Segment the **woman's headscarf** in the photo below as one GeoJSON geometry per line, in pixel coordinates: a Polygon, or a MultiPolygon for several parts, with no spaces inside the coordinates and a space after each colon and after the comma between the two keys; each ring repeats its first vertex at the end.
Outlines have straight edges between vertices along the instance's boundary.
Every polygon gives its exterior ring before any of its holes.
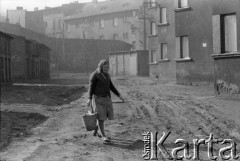
{"type": "Polygon", "coordinates": [[[100,61],[98,65],[98,70],[101,72],[103,72],[103,66],[110,63],[109,62],[109,61],[105,59],[104,59],[100,60],[100,61]]]}

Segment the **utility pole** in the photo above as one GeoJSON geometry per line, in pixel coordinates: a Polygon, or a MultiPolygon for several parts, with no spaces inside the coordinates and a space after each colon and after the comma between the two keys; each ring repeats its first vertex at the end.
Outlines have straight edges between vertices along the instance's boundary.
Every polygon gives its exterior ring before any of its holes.
{"type": "Polygon", "coordinates": [[[144,17],[143,16],[144,24],[144,50],[146,50],[146,33],[147,35],[146,30],[146,11],[145,2],[143,3],[144,17]]]}
{"type": "Polygon", "coordinates": [[[145,2],[145,0],[143,2],[143,17],[142,17],[138,19],[143,19],[144,27],[144,34],[143,32],[144,40],[144,50],[147,50],[147,39],[146,41],[147,37],[146,24],[146,19],[148,19],[146,16],[146,5],[150,4],[148,3],[150,2],[145,2]]]}
{"type": "Polygon", "coordinates": [[[64,33],[65,29],[64,23],[63,22],[63,26],[62,39],[63,39],[62,42],[62,46],[63,58],[64,64],[65,62],[65,37],[64,33]]]}
{"type": "Polygon", "coordinates": [[[155,3],[156,7],[158,7],[158,6],[157,2],[147,2],[144,0],[143,5],[143,17],[138,19],[143,19],[144,23],[144,50],[147,50],[147,33],[146,29],[147,31],[146,26],[146,19],[149,19],[149,17],[146,17],[146,9],[149,4],[151,4],[155,3]]]}

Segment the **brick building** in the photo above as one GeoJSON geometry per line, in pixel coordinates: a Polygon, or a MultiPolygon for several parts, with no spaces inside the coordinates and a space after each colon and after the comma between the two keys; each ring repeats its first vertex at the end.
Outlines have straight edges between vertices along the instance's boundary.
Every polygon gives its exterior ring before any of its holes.
{"type": "Polygon", "coordinates": [[[58,37],[62,36],[63,26],[63,18],[66,16],[80,12],[82,7],[86,4],[84,3],[78,3],[78,1],[77,1],[67,4],[62,4],[62,6],[55,7],[51,8],[52,7],[45,7],[45,9],[40,10],[39,11],[37,7],[33,9],[35,10],[33,11],[28,11],[23,9],[23,7],[18,7],[14,10],[8,10],[7,13],[7,18],[9,23],[14,24],[19,24],[20,26],[32,31],[33,31],[53,37],[58,37]]]}
{"type": "Polygon", "coordinates": [[[240,94],[240,77],[239,73],[240,67],[240,26],[240,9],[239,11],[240,4],[240,0],[231,0],[231,4],[228,0],[220,0],[218,1],[216,0],[212,2],[212,26],[213,48],[214,68],[214,74],[215,72],[214,78],[215,90],[218,94],[221,93],[233,95],[240,94]]]}
{"type": "Polygon", "coordinates": [[[155,1],[147,1],[147,14],[148,20],[147,30],[149,35],[148,37],[148,41],[150,73],[153,77],[157,75],[160,79],[175,81],[180,84],[191,84],[194,82],[213,82],[213,60],[211,56],[212,52],[212,30],[211,26],[212,20],[211,16],[212,10],[212,6],[209,0],[196,1],[196,0],[188,1],[190,0],[175,0],[173,1],[161,0],[155,1]]]}
{"type": "Polygon", "coordinates": [[[50,79],[50,56],[49,54],[50,48],[43,44],[41,44],[33,40],[27,40],[26,43],[26,56],[27,74],[27,78],[28,80],[45,79],[50,79]]]}
{"type": "Polygon", "coordinates": [[[240,78],[238,72],[240,68],[239,57],[240,35],[238,30],[240,22],[239,19],[239,10],[240,2],[237,0],[231,0],[231,4],[226,0],[176,0],[172,1],[164,0],[146,0],[145,6],[147,11],[146,15],[147,21],[148,45],[149,55],[150,75],[153,76],[159,75],[160,79],[170,80],[174,80],[174,76],[178,84],[190,84],[200,82],[214,82],[216,91],[219,93],[224,92],[235,93],[239,92],[239,82],[240,78]]]}
{"type": "MultiPolygon", "coordinates": [[[[43,13],[44,32],[47,36],[52,37],[58,38],[63,37],[64,31],[64,18],[67,16],[81,12],[82,9],[85,5],[85,3],[78,3],[78,1],[68,4],[63,4],[62,6],[51,8],[46,9],[42,11],[43,13]]],[[[33,22],[28,22],[31,23],[33,22]]]]}
{"type": "Polygon", "coordinates": [[[41,34],[28,30],[17,25],[2,23],[0,23],[0,30],[5,32],[11,34],[24,37],[28,40],[33,40],[41,44],[48,46],[51,50],[49,51],[51,60],[52,66],[58,65],[60,70],[64,70],[80,72],[86,72],[87,67],[90,71],[96,67],[96,63],[102,58],[107,58],[109,52],[120,51],[126,51],[131,49],[131,45],[122,41],[116,40],[95,40],[73,39],[51,38],[41,34]],[[88,68],[84,59],[85,59],[87,57],[90,61],[88,68]]]}
{"type": "Polygon", "coordinates": [[[32,80],[41,80],[50,78],[50,51],[49,47],[45,46],[45,45],[32,40],[28,40],[24,37],[11,34],[7,34],[0,31],[0,35],[1,37],[0,41],[1,46],[0,51],[1,49],[0,55],[1,77],[1,83],[4,84],[14,82],[32,80]]]}
{"type": "Polygon", "coordinates": [[[206,0],[196,1],[198,0],[179,0],[179,2],[176,6],[175,13],[175,25],[176,47],[176,77],[177,83],[184,84],[191,84],[195,82],[213,82],[214,71],[213,60],[211,56],[213,52],[212,39],[212,1],[206,0]]]}
{"type": "Polygon", "coordinates": [[[7,84],[12,82],[11,65],[11,55],[10,44],[12,37],[8,34],[4,33],[0,31],[0,84],[7,84]]]}
{"type": "Polygon", "coordinates": [[[132,44],[133,49],[143,49],[144,47],[143,36],[142,23],[139,18],[140,7],[142,3],[142,0],[130,0],[132,1],[126,0],[121,1],[115,0],[107,0],[109,1],[87,3],[81,10],[81,12],[73,15],[68,16],[64,18],[66,26],[65,29],[65,37],[68,38],[93,39],[119,40],[132,44]]]}
{"type": "Polygon", "coordinates": [[[144,6],[148,14],[145,15],[147,23],[146,24],[147,32],[148,46],[149,54],[149,58],[150,76],[158,76],[161,80],[165,80],[176,81],[176,60],[175,62],[176,57],[175,26],[175,11],[174,13],[175,6],[173,1],[161,0],[156,1],[158,2],[150,1],[145,1],[144,6]]]}
{"type": "Polygon", "coordinates": [[[24,10],[23,7],[17,7],[16,10],[7,10],[7,21],[12,24],[19,24],[21,27],[25,27],[26,25],[26,18],[25,18],[27,10],[24,10]]]}

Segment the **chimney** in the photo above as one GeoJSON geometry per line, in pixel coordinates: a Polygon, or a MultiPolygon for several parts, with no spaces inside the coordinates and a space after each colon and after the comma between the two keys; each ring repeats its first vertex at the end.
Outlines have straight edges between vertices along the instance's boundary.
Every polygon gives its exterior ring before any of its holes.
{"type": "Polygon", "coordinates": [[[19,10],[23,10],[23,7],[18,7],[15,9],[19,10]]]}
{"type": "Polygon", "coordinates": [[[38,7],[36,7],[35,6],[34,11],[38,11],[38,7]]]}

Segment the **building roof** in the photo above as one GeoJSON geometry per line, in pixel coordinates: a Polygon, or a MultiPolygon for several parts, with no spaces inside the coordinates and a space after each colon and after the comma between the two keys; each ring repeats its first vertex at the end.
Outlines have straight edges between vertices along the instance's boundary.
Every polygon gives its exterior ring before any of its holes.
{"type": "Polygon", "coordinates": [[[13,39],[13,37],[11,35],[4,32],[0,31],[0,35],[3,35],[11,39],[13,39]]]}
{"type": "Polygon", "coordinates": [[[135,10],[139,9],[142,4],[142,0],[106,0],[108,1],[96,2],[88,3],[81,9],[79,13],[65,17],[65,20],[76,19],[93,16],[105,14],[119,12],[131,10],[135,10]]]}
{"type": "Polygon", "coordinates": [[[70,3],[68,4],[63,4],[62,6],[54,7],[46,7],[45,9],[33,11],[29,11],[26,13],[35,14],[41,14],[45,15],[57,13],[62,13],[66,16],[74,14],[81,11],[82,7],[87,3],[70,3]]]}

